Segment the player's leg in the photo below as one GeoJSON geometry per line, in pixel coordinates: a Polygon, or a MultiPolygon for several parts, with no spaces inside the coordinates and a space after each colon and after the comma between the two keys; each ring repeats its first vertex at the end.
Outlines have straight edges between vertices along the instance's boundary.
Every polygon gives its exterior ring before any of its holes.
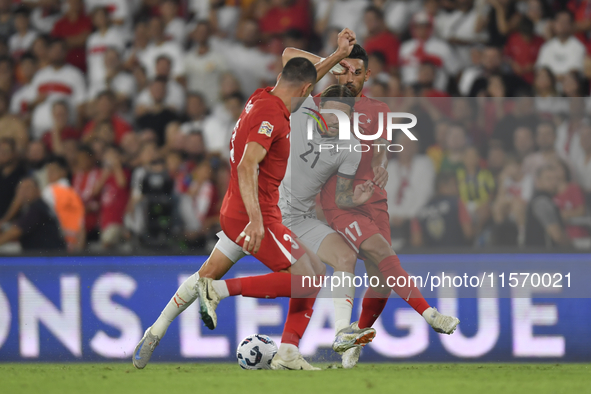
{"type": "Polygon", "coordinates": [[[185,280],[177,290],[174,295],[165,307],[154,324],[145,331],[144,335],[134,350],[133,365],[139,369],[143,369],[148,363],[154,350],[164,336],[169,326],[173,320],[197,299],[196,283],[200,277],[216,279],[221,279],[233,265],[237,261],[244,256],[242,249],[237,245],[230,241],[224,233],[218,233],[219,240],[210,256],[198,271],[185,280]]]}
{"type": "MultiPolygon", "coordinates": [[[[334,268],[334,272],[331,281],[332,296],[335,310],[335,325],[336,335],[333,344],[333,350],[339,353],[341,353],[355,346],[363,346],[372,341],[375,336],[375,330],[370,328],[360,329],[356,321],[351,324],[351,317],[355,293],[354,280],[354,270],[357,259],[357,255],[339,234],[331,230],[324,238],[318,247],[317,254],[321,261],[334,268]]],[[[328,229],[328,226],[322,225],[328,229]]]]}
{"type": "Polygon", "coordinates": [[[450,334],[454,332],[459,322],[457,318],[440,314],[437,310],[429,305],[422,295],[415,282],[411,280],[409,275],[401,265],[398,257],[392,249],[388,241],[380,234],[374,234],[361,244],[361,253],[366,257],[366,261],[375,265],[384,277],[392,290],[402,298],[430,324],[436,332],[450,334]]]}

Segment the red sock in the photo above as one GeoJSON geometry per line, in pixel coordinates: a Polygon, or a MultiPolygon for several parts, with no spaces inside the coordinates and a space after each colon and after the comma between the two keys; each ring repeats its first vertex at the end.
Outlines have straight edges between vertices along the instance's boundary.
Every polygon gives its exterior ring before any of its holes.
{"type": "Polygon", "coordinates": [[[293,298],[290,300],[288,313],[285,324],[281,342],[291,344],[297,346],[305,331],[312,315],[315,298],[293,298]]]}
{"type": "Polygon", "coordinates": [[[291,286],[292,274],[285,272],[275,272],[270,274],[240,278],[231,279],[225,280],[230,296],[241,295],[254,298],[266,298],[287,297],[291,297],[291,286]]]}
{"type": "Polygon", "coordinates": [[[416,311],[421,315],[429,306],[414,282],[409,280],[409,275],[401,266],[398,256],[394,255],[386,258],[378,264],[378,268],[385,277],[387,281],[390,276],[390,283],[394,283],[392,281],[396,280],[396,284],[391,289],[402,298],[416,311]],[[405,285],[399,288],[398,284],[405,285]],[[404,277],[406,279],[397,279],[400,277],[404,277]]]}
{"type": "Polygon", "coordinates": [[[388,298],[386,295],[377,292],[373,288],[369,287],[363,299],[362,304],[362,309],[360,317],[358,324],[359,328],[365,328],[372,327],[375,322],[382,312],[387,302],[388,298]]]}

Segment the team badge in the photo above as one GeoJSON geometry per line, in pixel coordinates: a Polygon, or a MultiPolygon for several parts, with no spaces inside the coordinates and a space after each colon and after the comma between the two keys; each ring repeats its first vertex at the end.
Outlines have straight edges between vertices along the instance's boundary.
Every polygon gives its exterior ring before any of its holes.
{"type": "Polygon", "coordinates": [[[263,134],[267,136],[267,137],[271,137],[271,133],[272,133],[274,127],[271,123],[267,121],[263,121],[258,131],[259,134],[263,134]]]}

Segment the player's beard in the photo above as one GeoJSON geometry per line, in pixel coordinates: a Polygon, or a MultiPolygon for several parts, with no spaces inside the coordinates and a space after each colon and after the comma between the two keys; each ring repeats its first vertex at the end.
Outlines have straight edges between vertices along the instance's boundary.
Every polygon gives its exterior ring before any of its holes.
{"type": "Polygon", "coordinates": [[[359,89],[358,90],[354,83],[348,83],[344,85],[351,91],[351,92],[355,97],[358,96],[359,92],[361,91],[362,87],[359,89]]]}

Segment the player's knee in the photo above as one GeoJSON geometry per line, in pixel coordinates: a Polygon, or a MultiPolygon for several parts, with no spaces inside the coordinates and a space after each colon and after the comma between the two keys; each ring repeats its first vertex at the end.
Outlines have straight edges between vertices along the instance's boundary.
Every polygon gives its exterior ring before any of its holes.
{"type": "Polygon", "coordinates": [[[375,264],[379,264],[381,261],[390,256],[395,255],[394,251],[391,249],[390,245],[386,242],[372,242],[368,243],[363,243],[362,248],[363,253],[371,259],[375,264]]]}
{"type": "Polygon", "coordinates": [[[357,261],[357,257],[356,253],[349,249],[342,251],[340,251],[337,257],[336,262],[335,271],[341,271],[353,273],[355,269],[355,266],[357,261]]]}

